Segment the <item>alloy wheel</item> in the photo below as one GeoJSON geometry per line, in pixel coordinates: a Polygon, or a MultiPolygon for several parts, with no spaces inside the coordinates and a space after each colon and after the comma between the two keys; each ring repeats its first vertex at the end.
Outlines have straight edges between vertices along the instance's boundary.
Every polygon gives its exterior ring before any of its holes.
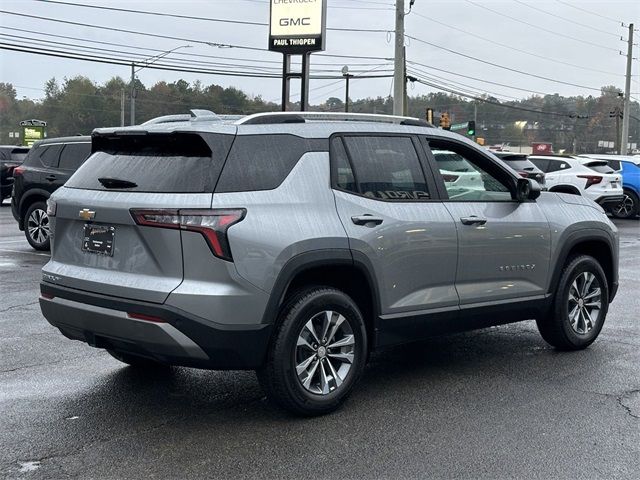
{"type": "Polygon", "coordinates": [[[47,241],[50,235],[49,220],[46,212],[41,209],[34,209],[29,216],[27,222],[27,230],[30,237],[36,244],[42,244],[47,241]]]}
{"type": "Polygon", "coordinates": [[[575,333],[582,335],[588,334],[598,323],[602,306],[601,289],[599,281],[593,273],[589,272],[583,272],[574,279],[569,290],[568,303],[568,315],[571,326],[575,333]]]}
{"type": "Polygon", "coordinates": [[[628,194],[624,194],[623,200],[615,207],[614,213],[618,216],[624,218],[629,217],[634,210],[634,201],[632,197],[628,194]]]}
{"type": "Polygon", "coordinates": [[[342,385],[352,369],[355,353],[356,341],[349,321],[341,314],[334,311],[327,310],[316,314],[308,320],[302,329],[298,337],[295,350],[296,374],[303,387],[309,392],[320,395],[326,395],[332,393],[342,385]]]}

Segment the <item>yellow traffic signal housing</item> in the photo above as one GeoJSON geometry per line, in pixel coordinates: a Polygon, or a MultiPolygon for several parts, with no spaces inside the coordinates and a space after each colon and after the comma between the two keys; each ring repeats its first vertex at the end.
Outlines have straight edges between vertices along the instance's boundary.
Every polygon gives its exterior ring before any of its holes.
{"type": "Polygon", "coordinates": [[[440,126],[442,129],[449,130],[451,125],[449,114],[446,112],[442,112],[440,116],[440,126]]]}

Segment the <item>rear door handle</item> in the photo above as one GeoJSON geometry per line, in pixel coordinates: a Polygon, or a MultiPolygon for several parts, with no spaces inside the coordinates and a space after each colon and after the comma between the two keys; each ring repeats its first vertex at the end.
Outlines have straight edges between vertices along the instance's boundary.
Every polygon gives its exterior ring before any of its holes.
{"type": "Polygon", "coordinates": [[[48,176],[44,178],[49,181],[53,181],[57,179],[58,178],[54,175],[48,175],[48,176]]]}
{"type": "Polygon", "coordinates": [[[373,216],[369,214],[366,214],[358,216],[352,216],[351,218],[353,223],[357,225],[363,225],[372,227],[376,225],[383,223],[383,218],[373,216]]]}
{"type": "Polygon", "coordinates": [[[473,216],[459,218],[461,219],[462,224],[467,225],[482,225],[486,224],[487,220],[487,219],[479,217],[472,215],[473,216]]]}

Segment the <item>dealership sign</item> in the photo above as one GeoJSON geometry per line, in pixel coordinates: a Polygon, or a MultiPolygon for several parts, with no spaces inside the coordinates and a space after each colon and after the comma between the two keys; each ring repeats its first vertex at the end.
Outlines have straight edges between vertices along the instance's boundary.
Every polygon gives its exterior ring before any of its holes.
{"type": "Polygon", "coordinates": [[[324,50],[326,14],[326,0],[271,0],[270,7],[270,19],[269,50],[275,51],[287,54],[303,54],[310,52],[324,50]]]}

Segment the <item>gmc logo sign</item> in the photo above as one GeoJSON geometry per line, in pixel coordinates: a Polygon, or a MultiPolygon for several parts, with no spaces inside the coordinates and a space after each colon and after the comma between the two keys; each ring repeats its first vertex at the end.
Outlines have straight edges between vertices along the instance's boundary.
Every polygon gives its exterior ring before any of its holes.
{"type": "Polygon", "coordinates": [[[311,24],[310,21],[310,17],[305,17],[301,18],[281,18],[279,21],[280,26],[286,27],[289,26],[308,26],[311,24]]]}

